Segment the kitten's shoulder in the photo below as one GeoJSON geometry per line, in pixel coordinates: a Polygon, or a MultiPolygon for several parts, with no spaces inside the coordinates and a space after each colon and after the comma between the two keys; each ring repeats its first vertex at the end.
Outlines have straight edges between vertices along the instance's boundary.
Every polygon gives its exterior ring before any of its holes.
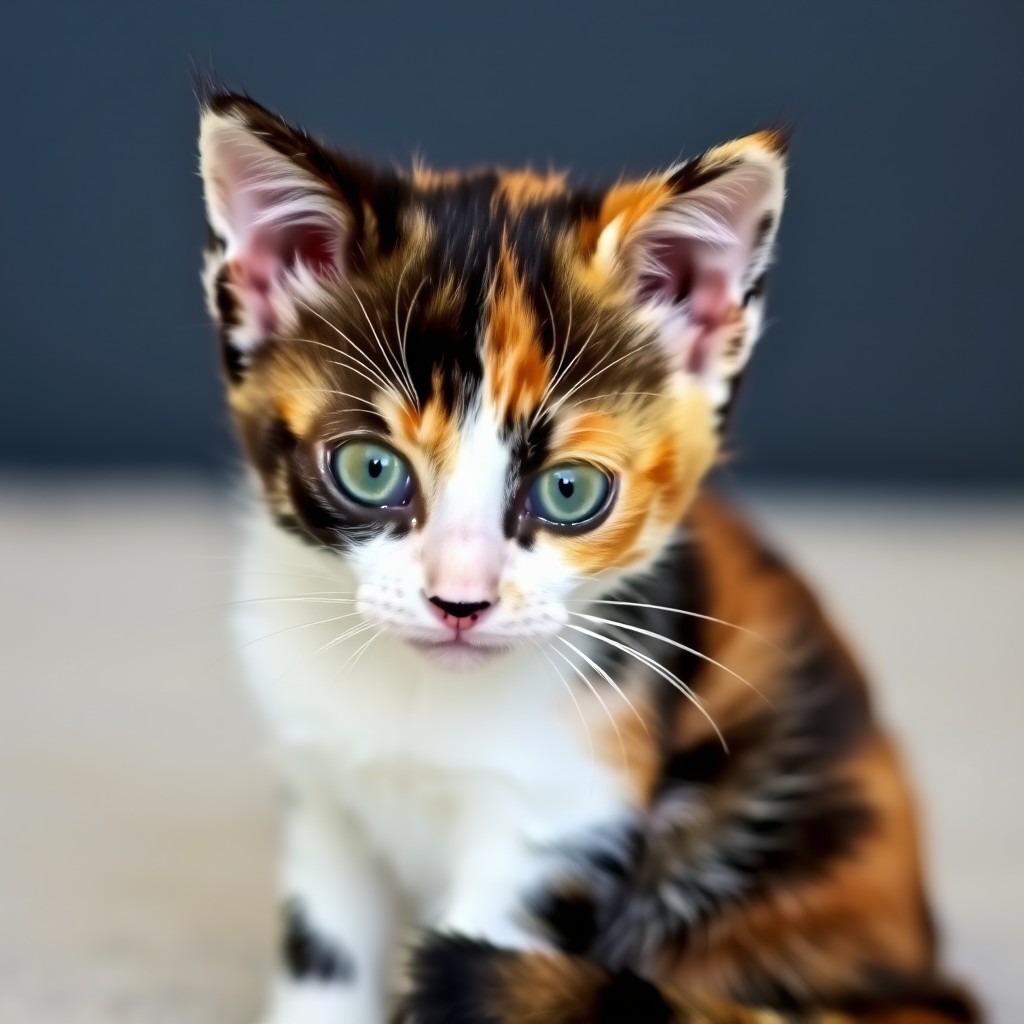
{"type": "MultiPolygon", "coordinates": [[[[786,663],[803,661],[814,650],[832,666],[832,672],[858,690],[865,689],[865,674],[815,592],[800,573],[732,502],[706,488],[694,503],[687,523],[699,567],[705,612],[715,618],[753,632],[768,643],[760,643],[756,674],[763,677],[784,668],[775,664],[780,652],[786,652],[786,663]]],[[[721,653],[737,642],[736,630],[722,625],[709,631],[708,642],[721,653]]]]}

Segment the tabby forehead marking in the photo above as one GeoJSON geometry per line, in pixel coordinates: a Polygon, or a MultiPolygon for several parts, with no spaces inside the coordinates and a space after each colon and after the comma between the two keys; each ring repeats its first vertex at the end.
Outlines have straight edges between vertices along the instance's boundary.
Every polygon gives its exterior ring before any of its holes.
{"type": "Polygon", "coordinates": [[[517,266],[516,257],[505,240],[501,249],[495,275],[488,295],[483,341],[484,366],[490,400],[502,421],[509,422],[525,418],[534,412],[549,385],[551,377],[551,359],[542,347],[537,317],[517,266]]]}

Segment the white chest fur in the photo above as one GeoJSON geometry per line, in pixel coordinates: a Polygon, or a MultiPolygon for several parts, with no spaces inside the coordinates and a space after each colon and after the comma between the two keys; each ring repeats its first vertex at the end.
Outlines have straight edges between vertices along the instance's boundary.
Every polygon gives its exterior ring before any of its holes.
{"type": "Polygon", "coordinates": [[[260,517],[253,523],[242,560],[236,631],[248,679],[265,714],[286,771],[317,790],[363,831],[376,856],[389,867],[424,923],[434,923],[456,887],[455,873],[466,869],[466,849],[487,846],[490,873],[511,875],[503,881],[512,888],[530,884],[545,851],[566,839],[620,817],[627,805],[625,779],[593,756],[585,726],[596,709],[566,691],[566,682],[541,648],[530,646],[492,659],[476,670],[442,670],[404,643],[372,625],[346,639],[337,639],[364,622],[349,601],[355,585],[342,560],[292,538],[260,517]],[[535,851],[526,865],[521,851],[535,851]]]}

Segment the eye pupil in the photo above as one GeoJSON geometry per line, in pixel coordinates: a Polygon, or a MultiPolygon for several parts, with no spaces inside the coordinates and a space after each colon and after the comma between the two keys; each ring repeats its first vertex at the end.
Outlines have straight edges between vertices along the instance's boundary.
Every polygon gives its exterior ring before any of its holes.
{"type": "Polygon", "coordinates": [[[368,471],[371,478],[375,479],[379,477],[383,470],[381,459],[372,459],[368,465],[368,471]]]}
{"type": "Polygon", "coordinates": [[[574,481],[564,476],[560,476],[558,482],[558,489],[562,496],[567,499],[573,496],[575,488],[574,481]]]}

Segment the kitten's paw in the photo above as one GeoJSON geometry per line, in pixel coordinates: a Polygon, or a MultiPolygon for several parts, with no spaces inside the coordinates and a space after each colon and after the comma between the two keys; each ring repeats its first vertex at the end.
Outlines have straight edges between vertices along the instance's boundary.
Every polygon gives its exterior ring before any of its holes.
{"type": "Polygon", "coordinates": [[[410,967],[411,992],[391,1024],[497,1024],[500,1019],[495,1013],[496,971],[518,954],[469,937],[435,932],[427,936],[415,952],[410,967]]]}

